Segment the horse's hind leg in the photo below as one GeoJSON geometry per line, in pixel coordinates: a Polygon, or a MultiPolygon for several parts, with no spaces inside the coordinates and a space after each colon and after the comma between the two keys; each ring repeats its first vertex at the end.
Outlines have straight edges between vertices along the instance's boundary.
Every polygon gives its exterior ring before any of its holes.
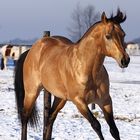
{"type": "Polygon", "coordinates": [[[56,118],[58,113],[64,106],[66,102],[67,101],[56,97],[55,96],[54,101],[50,112],[50,116],[48,121],[46,125],[46,132],[45,132],[43,140],[51,140],[52,134],[52,132],[53,124],[56,118]]]}
{"type": "Polygon", "coordinates": [[[85,101],[83,100],[85,99],[77,98],[72,102],[77,106],[77,107],[80,112],[90,123],[92,127],[98,135],[100,139],[100,140],[104,140],[101,130],[101,126],[99,122],[93,115],[89,109],[85,101]]]}
{"type": "Polygon", "coordinates": [[[107,101],[106,99],[104,105],[102,105],[100,106],[103,111],[105,118],[105,119],[107,122],[110,128],[110,131],[115,140],[120,140],[119,132],[114,121],[113,112],[112,104],[111,97],[109,96],[107,101]]]}
{"type": "Polygon", "coordinates": [[[39,91],[37,87],[35,89],[35,85],[34,87],[32,86],[31,85],[32,89],[28,88],[25,88],[25,92],[24,103],[22,117],[21,121],[22,123],[22,133],[21,140],[27,140],[27,124],[30,119],[32,124],[32,125],[36,125],[37,120],[34,119],[38,119],[33,115],[37,115],[35,114],[32,115],[32,111],[34,107],[37,96],[38,98],[39,91]]]}

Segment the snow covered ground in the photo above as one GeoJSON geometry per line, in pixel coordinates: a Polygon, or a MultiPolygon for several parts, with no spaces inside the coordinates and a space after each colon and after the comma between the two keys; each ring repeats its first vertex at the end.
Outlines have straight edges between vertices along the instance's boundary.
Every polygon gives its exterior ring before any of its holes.
{"type": "MultiPolygon", "coordinates": [[[[109,73],[111,85],[110,83],[110,93],[112,97],[114,109],[114,114],[116,123],[120,132],[121,140],[140,140],[140,56],[131,57],[131,62],[128,68],[123,70],[119,68],[115,61],[107,58],[105,65],[109,73]]],[[[17,113],[15,103],[14,91],[13,82],[13,67],[6,71],[0,71],[0,140],[20,140],[20,135],[21,129],[17,117],[17,113]]],[[[76,139],[83,140],[99,140],[96,134],[92,129],[90,125],[85,118],[83,118],[74,105],[69,101],[59,114],[55,122],[53,132],[53,139],[56,140],[78,140],[76,139]]],[[[102,113],[97,106],[95,111],[99,112],[98,120],[99,120],[102,126],[102,130],[105,140],[113,140],[109,132],[109,128],[104,119],[102,113]]],[[[28,140],[42,140],[42,123],[37,130],[32,128],[28,128],[28,140]]],[[[42,122],[43,112],[42,114],[43,100],[43,96],[42,92],[38,99],[38,104],[40,111],[41,122],[42,122]]]]}

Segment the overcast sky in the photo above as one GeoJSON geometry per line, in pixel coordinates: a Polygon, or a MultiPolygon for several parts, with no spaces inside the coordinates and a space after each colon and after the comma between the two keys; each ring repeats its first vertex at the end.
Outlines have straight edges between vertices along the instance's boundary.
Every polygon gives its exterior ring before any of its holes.
{"type": "Polygon", "coordinates": [[[127,20],[122,24],[123,28],[126,33],[126,39],[127,41],[140,37],[140,0],[1,0],[0,3],[0,42],[6,41],[16,38],[27,39],[31,39],[36,37],[38,38],[42,36],[44,30],[50,30],[52,35],[61,35],[69,37],[67,27],[71,26],[71,15],[77,4],[79,2],[83,7],[90,4],[95,6],[96,11],[100,12],[101,14],[104,10],[108,16],[112,13],[113,10],[114,14],[119,6],[121,10],[125,12],[127,16],[127,20]]]}

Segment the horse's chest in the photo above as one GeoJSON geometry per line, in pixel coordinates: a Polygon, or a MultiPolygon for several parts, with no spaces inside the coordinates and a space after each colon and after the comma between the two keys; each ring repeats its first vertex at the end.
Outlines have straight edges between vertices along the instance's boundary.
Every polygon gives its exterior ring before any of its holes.
{"type": "Polygon", "coordinates": [[[97,94],[98,87],[95,85],[92,79],[93,78],[89,79],[89,81],[87,83],[85,90],[85,95],[87,103],[89,104],[94,102],[95,103],[96,102],[97,94]]]}

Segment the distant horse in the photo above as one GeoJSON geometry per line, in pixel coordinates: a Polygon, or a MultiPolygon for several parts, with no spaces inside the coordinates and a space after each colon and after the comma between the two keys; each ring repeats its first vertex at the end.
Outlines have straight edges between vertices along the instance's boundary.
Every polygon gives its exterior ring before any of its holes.
{"type": "Polygon", "coordinates": [[[90,123],[92,127],[99,136],[100,140],[104,140],[101,130],[101,126],[98,120],[94,116],[88,108],[88,104],[93,102],[99,105],[103,112],[106,120],[110,128],[110,131],[115,140],[120,140],[119,132],[115,124],[113,117],[113,113],[112,102],[111,98],[109,94],[109,81],[107,72],[104,67],[103,64],[106,55],[116,60],[120,67],[124,68],[128,66],[130,59],[128,55],[125,50],[125,43],[124,41],[125,33],[121,27],[120,23],[125,21],[126,17],[119,9],[116,16],[111,15],[111,18],[107,18],[104,12],[102,13],[101,20],[90,27],[88,31],[84,35],[77,43],[73,43],[65,38],[63,37],[45,37],[39,40],[33,45],[29,51],[22,54],[17,63],[15,71],[15,88],[17,105],[19,116],[21,120],[22,128],[21,140],[27,140],[27,124],[29,120],[32,124],[36,124],[37,121],[35,103],[41,89],[44,88],[49,92],[55,96],[54,102],[52,107],[50,111],[50,117],[46,125],[46,129],[45,140],[51,140],[51,137],[53,124],[59,111],[64,107],[66,101],[72,101],[76,106],[81,113],[90,123]]]}
{"type": "Polygon", "coordinates": [[[2,46],[0,52],[1,50],[0,54],[1,52],[1,69],[4,70],[2,69],[7,69],[7,62],[8,58],[10,58],[14,60],[14,64],[15,64],[21,54],[22,53],[29,49],[29,46],[19,46],[7,44],[7,45],[2,46]]]}
{"type": "Polygon", "coordinates": [[[129,43],[127,43],[127,48],[126,49],[128,53],[128,54],[132,55],[137,54],[139,53],[140,47],[138,44],[131,42],[129,43]]]}

